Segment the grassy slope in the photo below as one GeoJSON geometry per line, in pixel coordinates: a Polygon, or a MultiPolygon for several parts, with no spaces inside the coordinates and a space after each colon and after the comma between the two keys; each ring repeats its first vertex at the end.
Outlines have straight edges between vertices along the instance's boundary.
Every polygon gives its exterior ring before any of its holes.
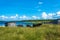
{"type": "Polygon", "coordinates": [[[59,28],[60,25],[54,25],[50,24],[52,25],[48,24],[43,24],[45,25],[41,25],[40,27],[31,28],[27,28],[15,27],[16,28],[10,27],[12,28],[4,27],[0,27],[0,40],[60,40],[60,26],[59,28]]]}

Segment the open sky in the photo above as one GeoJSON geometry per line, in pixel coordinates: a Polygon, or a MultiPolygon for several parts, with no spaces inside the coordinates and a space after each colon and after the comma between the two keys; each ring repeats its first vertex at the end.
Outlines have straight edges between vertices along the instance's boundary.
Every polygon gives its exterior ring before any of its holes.
{"type": "Polygon", "coordinates": [[[39,19],[55,19],[60,17],[60,0],[0,0],[0,20],[29,20],[32,19],[30,20],[39,19]]]}

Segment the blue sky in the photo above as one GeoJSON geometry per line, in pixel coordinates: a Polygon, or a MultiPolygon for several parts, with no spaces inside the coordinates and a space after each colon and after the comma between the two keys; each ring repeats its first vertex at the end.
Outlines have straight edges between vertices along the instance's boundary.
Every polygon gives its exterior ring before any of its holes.
{"type": "Polygon", "coordinates": [[[33,19],[31,20],[36,19],[52,19],[59,18],[60,16],[60,0],[0,0],[0,20],[26,20],[33,19]]]}

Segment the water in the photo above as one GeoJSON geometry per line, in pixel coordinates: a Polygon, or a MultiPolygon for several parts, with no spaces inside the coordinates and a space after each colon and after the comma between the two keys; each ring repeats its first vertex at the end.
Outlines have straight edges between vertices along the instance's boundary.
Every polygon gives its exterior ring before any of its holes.
{"type": "MultiPolygon", "coordinates": [[[[33,23],[29,22],[23,22],[19,21],[21,22],[16,21],[16,26],[19,25],[23,25],[23,27],[27,27],[25,26],[28,25],[33,26],[33,23]]],[[[5,26],[6,21],[1,21],[0,24],[0,26],[5,26]]]]}
{"type": "Polygon", "coordinates": [[[16,25],[23,25],[23,27],[27,27],[25,26],[30,25],[32,28],[33,24],[34,23],[28,22],[16,22],[16,25]]]}

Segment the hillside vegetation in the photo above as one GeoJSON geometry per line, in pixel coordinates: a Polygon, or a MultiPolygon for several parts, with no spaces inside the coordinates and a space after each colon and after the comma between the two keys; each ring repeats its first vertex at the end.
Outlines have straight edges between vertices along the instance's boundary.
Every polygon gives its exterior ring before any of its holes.
{"type": "Polygon", "coordinates": [[[21,21],[28,22],[36,22],[34,23],[38,22],[36,23],[41,22],[49,22],[54,20],[52,19],[50,20],[23,20],[21,21]]]}
{"type": "Polygon", "coordinates": [[[47,24],[44,24],[39,27],[30,28],[28,27],[22,28],[24,27],[0,27],[0,40],[60,40],[60,25],[47,24]]]}

